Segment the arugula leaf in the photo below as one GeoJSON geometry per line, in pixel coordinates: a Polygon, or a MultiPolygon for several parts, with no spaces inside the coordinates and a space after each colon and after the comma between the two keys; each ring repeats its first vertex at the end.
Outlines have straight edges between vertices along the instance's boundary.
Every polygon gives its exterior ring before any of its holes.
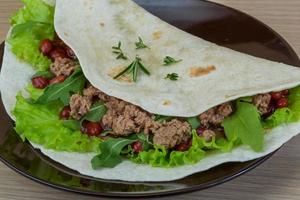
{"type": "Polygon", "coordinates": [[[64,120],[63,122],[63,126],[70,129],[74,131],[80,130],[81,126],[79,121],[75,120],[64,120]]]}
{"type": "Polygon", "coordinates": [[[137,141],[139,139],[138,138],[136,134],[135,134],[128,138],[110,138],[99,145],[101,153],[93,158],[91,162],[93,169],[97,169],[103,167],[113,168],[117,165],[122,162],[121,152],[126,146],[131,144],[137,141]]]}
{"type": "Polygon", "coordinates": [[[96,122],[100,121],[101,118],[105,115],[107,111],[107,107],[101,102],[96,102],[98,103],[95,103],[87,114],[82,117],[80,121],[81,123],[85,120],[91,121],[92,122],[96,122]]]}
{"type": "Polygon", "coordinates": [[[170,116],[156,115],[155,116],[154,120],[158,122],[160,122],[169,121],[173,119],[175,117],[170,116]]]}
{"type": "Polygon", "coordinates": [[[52,79],[54,76],[54,74],[49,71],[39,71],[35,73],[32,77],[33,78],[41,76],[48,79],[52,79]]]}
{"type": "Polygon", "coordinates": [[[36,103],[41,104],[45,104],[56,100],[60,100],[65,106],[69,104],[70,97],[72,93],[77,93],[81,91],[84,87],[86,80],[81,70],[82,69],[77,68],[77,70],[68,78],[63,82],[61,83],[51,85],[47,87],[44,93],[41,97],[40,96],[36,102],[36,103]]]}
{"type": "Polygon", "coordinates": [[[237,109],[235,113],[230,117],[226,118],[222,124],[225,130],[225,133],[229,141],[235,141],[241,139],[242,143],[250,146],[253,150],[257,151],[261,151],[263,148],[263,144],[264,134],[262,125],[260,119],[260,115],[256,107],[252,104],[238,101],[237,104],[237,109]]]}
{"type": "Polygon", "coordinates": [[[187,122],[191,125],[192,129],[196,129],[201,125],[200,121],[198,117],[189,117],[188,119],[187,117],[187,122]]]}
{"type": "Polygon", "coordinates": [[[153,143],[151,142],[153,139],[149,134],[139,133],[141,134],[137,134],[137,136],[139,140],[140,141],[142,142],[143,150],[144,151],[146,151],[152,148],[153,147],[153,143]]]}

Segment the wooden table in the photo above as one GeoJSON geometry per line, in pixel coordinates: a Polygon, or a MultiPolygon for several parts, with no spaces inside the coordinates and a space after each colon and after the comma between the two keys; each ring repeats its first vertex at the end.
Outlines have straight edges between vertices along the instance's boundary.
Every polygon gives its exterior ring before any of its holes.
{"type": "MultiPolygon", "coordinates": [[[[234,180],[213,188],[202,191],[170,197],[165,197],[162,199],[201,199],[210,200],[217,199],[258,200],[280,200],[284,199],[289,200],[300,200],[300,135],[287,144],[269,160],[254,170],[234,180]]],[[[266,23],[281,34],[294,48],[300,56],[300,0],[227,0],[213,0],[216,2],[224,4],[244,11],[266,23]]],[[[102,199],[93,197],[79,195],[61,191],[44,186],[34,182],[14,172],[1,163],[0,166],[0,200],[14,199],[21,200],[39,200],[44,199],[48,200],[77,199],[85,200],[102,199]]],[[[8,21],[9,17],[21,4],[16,0],[0,0],[0,41],[4,40],[7,31],[9,26],[8,21]]]]}

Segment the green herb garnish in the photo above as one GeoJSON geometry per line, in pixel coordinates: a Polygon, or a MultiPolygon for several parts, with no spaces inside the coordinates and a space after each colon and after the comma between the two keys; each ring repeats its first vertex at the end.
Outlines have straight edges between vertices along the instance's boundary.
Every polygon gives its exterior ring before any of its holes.
{"type": "Polygon", "coordinates": [[[172,73],[170,74],[166,74],[168,75],[164,78],[167,79],[174,81],[177,81],[179,77],[177,73],[172,73]]]}
{"type": "Polygon", "coordinates": [[[222,126],[224,127],[226,136],[229,141],[235,141],[240,140],[243,144],[248,145],[255,151],[259,152],[263,150],[264,135],[264,131],[261,122],[260,115],[256,107],[250,103],[238,101],[236,105],[236,112],[232,115],[224,120],[222,126]]]}
{"type": "Polygon", "coordinates": [[[139,39],[139,41],[135,43],[136,47],[136,49],[140,49],[149,48],[148,46],[144,44],[143,39],[142,41],[141,37],[137,38],[139,39]]]}
{"type": "Polygon", "coordinates": [[[169,56],[166,56],[164,59],[164,66],[167,66],[172,65],[178,63],[182,61],[180,58],[180,60],[176,60],[173,58],[169,56]]]}
{"type": "Polygon", "coordinates": [[[62,83],[54,84],[51,85],[46,88],[42,96],[41,96],[37,99],[36,103],[41,104],[46,104],[53,101],[60,100],[64,105],[68,105],[70,100],[70,96],[75,93],[82,91],[86,82],[86,80],[83,73],[80,68],[77,68],[74,73],[63,82],[62,83]]]}
{"type": "Polygon", "coordinates": [[[112,47],[113,51],[114,54],[118,54],[117,55],[116,59],[122,59],[127,60],[127,57],[123,52],[121,48],[121,42],[119,41],[117,46],[114,46],[112,47]]]}
{"type": "Polygon", "coordinates": [[[143,60],[139,57],[137,55],[135,59],[128,67],[127,66],[124,70],[114,77],[114,79],[118,79],[120,77],[126,74],[127,74],[131,73],[132,75],[132,79],[135,83],[137,80],[137,76],[140,68],[145,74],[147,74],[149,77],[150,73],[141,62],[143,60]]]}
{"type": "Polygon", "coordinates": [[[97,122],[101,120],[106,113],[107,111],[107,107],[103,104],[105,103],[100,102],[96,102],[98,103],[95,103],[87,114],[83,116],[80,120],[81,123],[86,120],[93,122],[97,122]]]}

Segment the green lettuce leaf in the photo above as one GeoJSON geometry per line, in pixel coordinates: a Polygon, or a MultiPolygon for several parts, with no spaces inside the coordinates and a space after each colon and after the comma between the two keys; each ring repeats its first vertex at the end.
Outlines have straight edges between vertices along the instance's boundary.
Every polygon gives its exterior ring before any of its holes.
{"type": "Polygon", "coordinates": [[[48,23],[53,24],[54,20],[54,7],[48,5],[41,0],[22,0],[23,4],[24,2],[24,7],[19,10],[11,19],[11,23],[12,25],[24,23],[30,21],[34,21],[48,23]]]}
{"type": "Polygon", "coordinates": [[[204,158],[207,153],[207,150],[219,150],[225,152],[231,151],[233,147],[233,143],[228,141],[225,139],[214,139],[210,142],[206,142],[203,138],[198,136],[195,130],[192,133],[192,145],[189,150],[183,152],[179,151],[167,151],[164,147],[156,146],[152,149],[147,151],[140,152],[139,154],[133,154],[129,155],[129,159],[130,159],[134,162],[141,164],[149,164],[154,167],[164,167],[166,168],[179,166],[187,164],[193,164],[204,158]]]}
{"type": "Polygon", "coordinates": [[[11,23],[13,26],[11,34],[6,41],[11,45],[12,52],[20,59],[32,65],[33,68],[43,71],[49,68],[51,60],[44,56],[39,50],[40,42],[44,39],[54,39],[54,8],[46,4],[41,0],[23,0],[25,6],[16,13],[11,19],[11,23]]]}
{"type": "Polygon", "coordinates": [[[241,140],[242,143],[248,145],[255,151],[260,151],[263,149],[264,131],[261,122],[259,113],[256,107],[250,103],[237,101],[237,109],[235,113],[231,116],[225,119],[222,125],[224,126],[226,136],[229,141],[241,140]]]}
{"type": "Polygon", "coordinates": [[[282,124],[296,122],[300,120],[300,86],[299,86],[290,90],[289,101],[289,106],[286,108],[277,109],[272,115],[265,120],[264,120],[263,124],[264,128],[273,128],[278,126],[282,124]]]}
{"type": "Polygon", "coordinates": [[[29,95],[32,100],[36,100],[41,96],[43,95],[44,91],[44,89],[38,89],[34,87],[33,86],[31,83],[27,85],[26,90],[29,94],[29,95]]]}
{"type": "Polygon", "coordinates": [[[33,68],[43,71],[49,68],[50,64],[51,64],[51,60],[46,57],[40,52],[39,48],[41,40],[46,39],[53,39],[54,35],[54,28],[52,25],[43,23],[30,21],[22,24],[15,25],[12,30],[11,34],[7,40],[11,47],[12,52],[20,59],[25,61],[32,65],[33,68]]]}
{"type": "Polygon", "coordinates": [[[16,125],[15,129],[22,139],[27,139],[32,142],[38,144],[42,145],[46,148],[55,150],[59,151],[78,152],[98,152],[99,148],[98,147],[101,141],[99,138],[93,137],[89,137],[83,134],[79,131],[73,131],[70,129],[63,126],[63,121],[59,119],[59,112],[63,106],[60,102],[54,102],[44,105],[32,104],[28,101],[20,94],[18,94],[16,106],[12,113],[16,119],[16,125]]]}
{"type": "Polygon", "coordinates": [[[104,141],[99,145],[100,151],[101,153],[93,158],[91,162],[93,169],[97,169],[103,167],[113,168],[114,167],[122,162],[121,151],[127,146],[133,143],[138,140],[138,136],[136,134],[126,138],[110,138],[104,141]]]}

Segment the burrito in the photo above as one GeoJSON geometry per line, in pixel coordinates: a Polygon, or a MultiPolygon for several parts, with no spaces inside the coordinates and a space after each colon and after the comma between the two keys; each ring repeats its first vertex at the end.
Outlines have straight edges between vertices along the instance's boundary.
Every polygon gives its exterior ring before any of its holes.
{"type": "Polygon", "coordinates": [[[300,129],[300,69],[286,64],[274,62],[237,52],[206,41],[176,28],[147,12],[131,0],[59,0],[55,1],[23,0],[25,6],[11,18],[11,28],[7,37],[0,79],[1,94],[6,110],[15,122],[15,130],[23,140],[28,140],[34,148],[39,149],[48,157],[84,175],[105,179],[129,181],[169,181],[179,179],[197,172],[204,171],[226,162],[243,162],[264,156],[276,150],[298,133],[300,129]]]}

